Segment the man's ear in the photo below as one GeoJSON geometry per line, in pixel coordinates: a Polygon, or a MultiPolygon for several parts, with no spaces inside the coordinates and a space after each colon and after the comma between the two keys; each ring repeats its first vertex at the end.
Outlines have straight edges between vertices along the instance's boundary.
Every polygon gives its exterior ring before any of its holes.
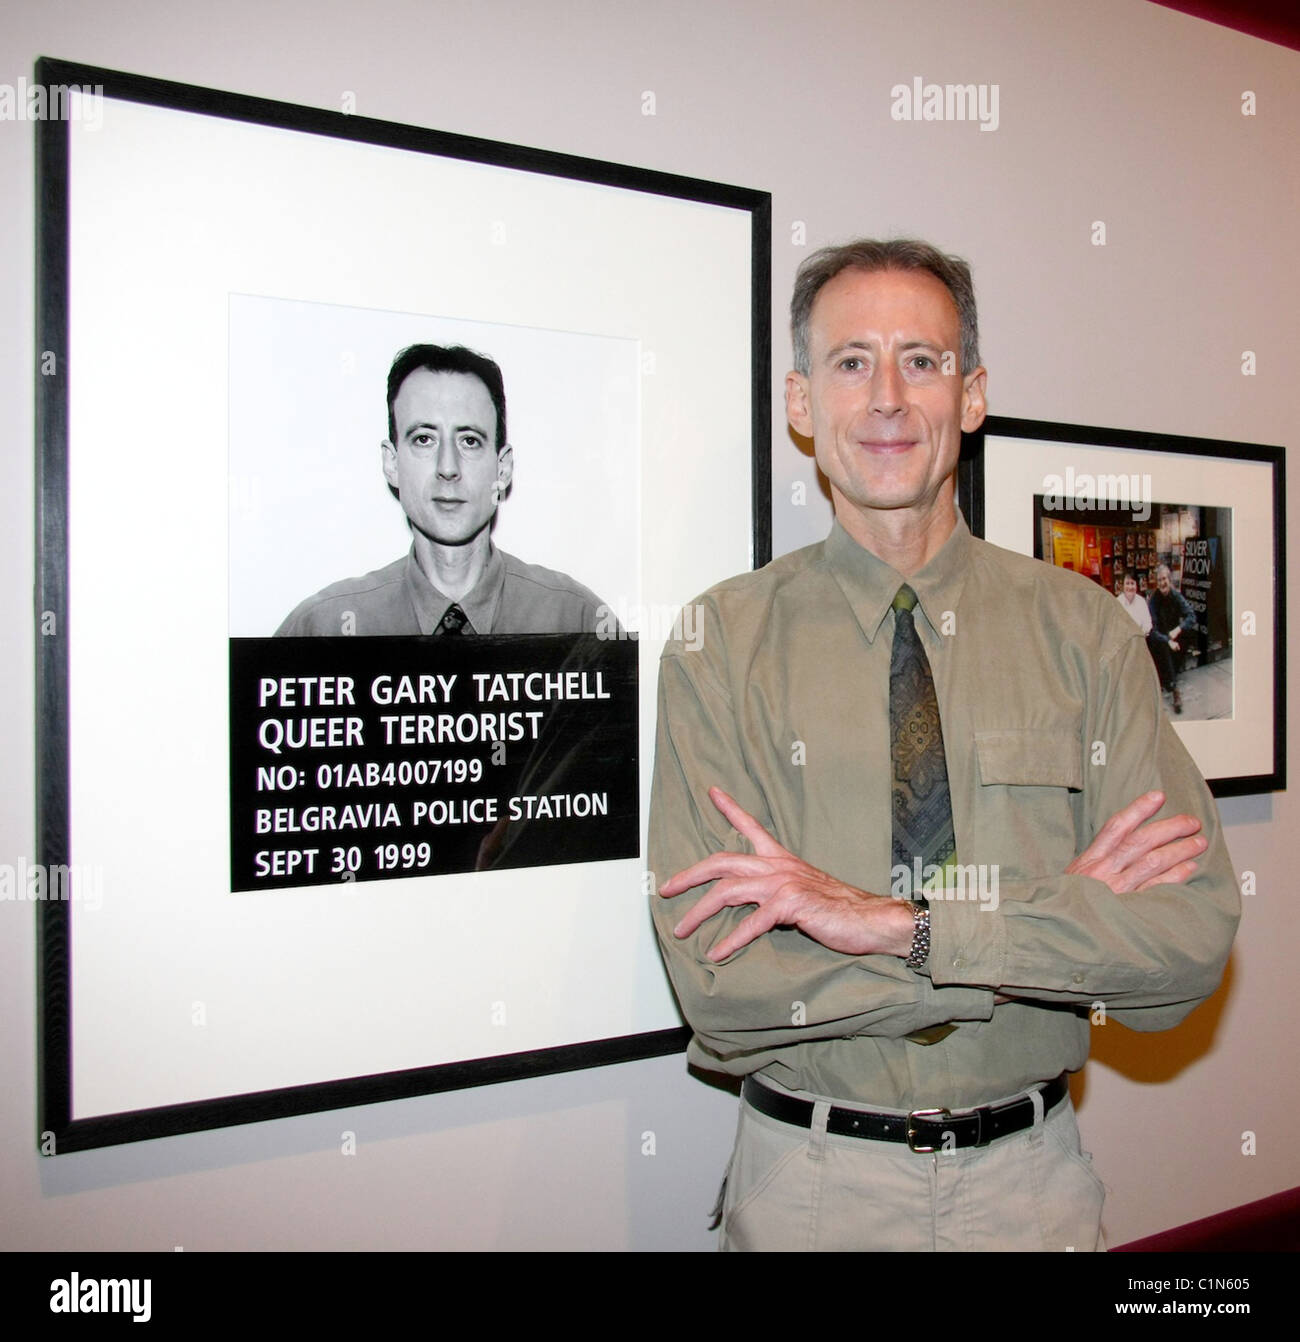
{"type": "Polygon", "coordinates": [[[971,433],[978,429],[985,419],[987,411],[986,394],[986,369],[980,366],[964,377],[961,426],[963,432],[971,433]]]}
{"type": "Polygon", "coordinates": [[[509,487],[513,473],[513,450],[511,445],[507,443],[498,450],[497,481],[503,497],[509,487]]]}
{"type": "Polygon", "coordinates": [[[395,491],[398,487],[397,451],[390,441],[384,439],[381,444],[382,467],[385,478],[388,483],[395,491]]]}
{"type": "Polygon", "coordinates": [[[785,393],[787,418],[792,428],[802,436],[809,439],[813,437],[809,382],[808,377],[796,371],[790,371],[785,377],[785,393]]]}

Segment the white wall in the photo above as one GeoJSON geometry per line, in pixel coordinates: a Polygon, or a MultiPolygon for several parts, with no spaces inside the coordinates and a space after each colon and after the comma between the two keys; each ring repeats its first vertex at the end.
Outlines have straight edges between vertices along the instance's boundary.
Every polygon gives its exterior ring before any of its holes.
{"type": "MultiPolygon", "coordinates": [[[[774,393],[789,355],[781,310],[803,248],[791,241],[801,220],[810,246],[860,233],[916,232],[974,261],[994,413],[1289,445],[1300,417],[1296,227],[1300,57],[1138,0],[939,1],[920,7],[817,0],[798,6],[767,0],[482,0],[460,3],[229,0],[221,6],[9,0],[0,14],[0,82],[16,83],[40,53],[309,105],[337,107],[348,89],[362,114],[759,187],[774,193],[774,393]],[[891,121],[889,88],[912,79],[1000,85],[1000,127],[891,121]],[[1259,375],[1241,376],[1241,350],[1257,351],[1259,375]],[[1107,222],[1107,246],[1090,245],[1090,223],[1107,222]],[[1239,114],[1245,89],[1256,91],[1258,115],[1239,114]],[[654,91],[656,115],[642,116],[644,91],[654,91]]],[[[678,1057],[44,1160],[35,1155],[34,938],[31,905],[0,903],[0,1034],[6,1083],[0,1092],[0,1246],[7,1248],[708,1247],[704,1223],[730,1142],[735,1101],[688,1076],[678,1057]],[[343,1129],[358,1133],[358,1156],[338,1154],[343,1129]],[[644,1131],[656,1132],[655,1156],[641,1155],[644,1131]]],[[[1138,1036],[1105,1026],[1080,1089],[1082,1126],[1112,1191],[1106,1225],[1112,1244],[1299,1184],[1296,966],[1300,950],[1285,839],[1300,821],[1288,794],[1225,801],[1222,807],[1236,867],[1257,873],[1225,989],[1174,1035],[1138,1036]],[[1241,1154],[1243,1132],[1256,1133],[1257,1155],[1241,1154]]],[[[0,123],[0,547],[6,656],[0,664],[0,862],[32,850],[32,134],[30,124],[0,123]]],[[[777,553],[821,537],[830,517],[812,471],[774,417],[774,534],[777,553]],[[791,506],[793,482],[806,482],[811,503],[791,506]]]]}

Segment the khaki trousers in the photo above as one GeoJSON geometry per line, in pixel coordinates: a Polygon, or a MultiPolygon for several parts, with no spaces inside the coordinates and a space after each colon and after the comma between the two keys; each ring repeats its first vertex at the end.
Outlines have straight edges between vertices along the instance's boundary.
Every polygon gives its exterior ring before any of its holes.
{"type": "Polygon", "coordinates": [[[814,1097],[816,1105],[811,1130],[789,1125],[757,1112],[742,1100],[737,1139],[726,1181],[719,1249],[733,1251],[1103,1251],[1100,1220],[1105,1190],[1081,1147],[1069,1095],[1031,1127],[983,1147],[917,1155],[904,1144],[830,1135],[825,1129],[831,1101],[814,1097]]]}

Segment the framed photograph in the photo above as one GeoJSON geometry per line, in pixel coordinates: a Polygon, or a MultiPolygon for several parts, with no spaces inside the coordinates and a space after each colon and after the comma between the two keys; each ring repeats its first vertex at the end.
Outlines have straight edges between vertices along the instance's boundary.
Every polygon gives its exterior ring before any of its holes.
{"type": "Polygon", "coordinates": [[[1114,595],[1143,630],[1159,677],[1166,712],[1217,796],[1282,790],[1286,781],[1286,698],[1284,452],[1278,447],[1005,418],[991,417],[965,444],[959,472],[959,500],[973,532],[998,545],[1078,572],[1114,595]]]}
{"type": "Polygon", "coordinates": [[[672,632],[690,639],[690,600],[710,584],[770,558],[770,199],[766,193],[43,59],[35,72],[54,112],[38,126],[38,855],[27,884],[39,914],[41,1150],[48,1154],[673,1052],[686,1037],[653,939],[644,862],[658,654],[672,632]]]}

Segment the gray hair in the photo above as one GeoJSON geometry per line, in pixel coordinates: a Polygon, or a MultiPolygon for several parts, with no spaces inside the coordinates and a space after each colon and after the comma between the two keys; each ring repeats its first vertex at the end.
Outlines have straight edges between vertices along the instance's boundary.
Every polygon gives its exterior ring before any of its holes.
{"type": "Polygon", "coordinates": [[[964,375],[979,366],[977,311],[970,264],[958,256],[945,255],[929,244],[916,239],[902,238],[883,241],[860,239],[841,245],[822,248],[805,259],[798,269],[791,302],[791,327],[796,371],[806,376],[810,374],[809,325],[811,310],[822,287],[842,271],[853,268],[867,273],[892,270],[928,272],[944,284],[954,301],[960,321],[961,371],[964,375]]]}

